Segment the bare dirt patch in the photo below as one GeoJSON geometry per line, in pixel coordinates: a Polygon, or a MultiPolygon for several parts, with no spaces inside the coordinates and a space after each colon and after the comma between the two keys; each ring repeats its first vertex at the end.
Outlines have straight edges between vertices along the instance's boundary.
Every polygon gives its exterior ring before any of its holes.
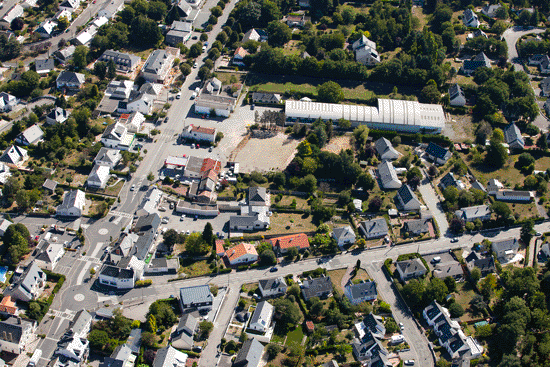
{"type": "Polygon", "coordinates": [[[338,136],[330,140],[330,142],[321,150],[326,151],[338,154],[340,151],[352,148],[350,144],[350,140],[351,136],[347,135],[343,135],[345,136],[338,136]]]}
{"type": "Polygon", "coordinates": [[[295,139],[290,138],[283,133],[279,133],[275,137],[266,139],[250,139],[242,149],[236,154],[235,161],[240,162],[240,168],[241,172],[249,173],[255,171],[264,172],[274,170],[284,170],[294,156],[296,148],[300,141],[295,139]]]}

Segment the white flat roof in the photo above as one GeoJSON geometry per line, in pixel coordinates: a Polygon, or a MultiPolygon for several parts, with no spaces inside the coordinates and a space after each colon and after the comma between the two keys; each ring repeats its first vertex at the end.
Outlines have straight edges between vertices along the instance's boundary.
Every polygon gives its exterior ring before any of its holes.
{"type": "Polygon", "coordinates": [[[441,105],[433,104],[423,104],[413,101],[378,99],[378,107],[374,107],[357,105],[335,104],[287,100],[285,103],[285,112],[288,117],[295,118],[306,118],[315,119],[320,118],[326,120],[330,119],[335,121],[342,118],[351,121],[362,123],[376,123],[393,124],[437,128],[442,129],[445,124],[445,116],[441,105]]]}

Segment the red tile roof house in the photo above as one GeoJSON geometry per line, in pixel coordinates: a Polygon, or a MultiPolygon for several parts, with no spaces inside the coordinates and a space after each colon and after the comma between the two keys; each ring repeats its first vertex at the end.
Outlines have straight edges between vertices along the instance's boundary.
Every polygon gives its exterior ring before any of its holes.
{"type": "Polygon", "coordinates": [[[225,250],[224,247],[225,241],[221,239],[217,239],[216,241],[215,239],[216,254],[221,257],[222,256],[225,254],[225,250]]]}
{"type": "Polygon", "coordinates": [[[315,328],[314,325],[315,324],[311,321],[309,320],[305,322],[306,329],[308,333],[313,333],[315,328]]]}
{"type": "Polygon", "coordinates": [[[274,238],[270,240],[274,251],[280,254],[285,254],[290,248],[295,247],[300,251],[307,249],[310,247],[309,241],[307,235],[303,233],[298,234],[274,238]]]}

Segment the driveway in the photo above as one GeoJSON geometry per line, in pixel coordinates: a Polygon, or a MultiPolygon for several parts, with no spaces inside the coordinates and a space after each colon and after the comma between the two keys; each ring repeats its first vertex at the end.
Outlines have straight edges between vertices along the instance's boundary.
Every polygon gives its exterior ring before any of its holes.
{"type": "Polygon", "coordinates": [[[534,28],[526,30],[523,30],[523,27],[517,27],[508,28],[503,34],[501,38],[503,40],[507,43],[508,51],[508,60],[515,64],[520,64],[518,58],[518,53],[516,48],[516,44],[519,39],[523,36],[529,34],[537,34],[544,33],[546,29],[540,28],[534,28]]]}
{"type": "Polygon", "coordinates": [[[440,236],[445,237],[448,231],[448,224],[446,216],[442,208],[440,200],[438,195],[435,190],[432,186],[428,178],[424,178],[421,184],[418,189],[422,196],[427,206],[434,218],[437,223],[439,228],[440,236]]]}
{"type": "Polygon", "coordinates": [[[403,322],[404,328],[402,333],[410,347],[410,351],[400,353],[400,358],[404,360],[411,359],[415,359],[416,365],[425,367],[434,366],[433,358],[429,346],[429,342],[421,329],[417,325],[412,314],[406,305],[393,288],[391,281],[388,280],[382,270],[380,262],[372,262],[368,268],[368,273],[372,276],[376,283],[379,296],[392,306],[392,313],[395,320],[398,324],[403,322]]]}

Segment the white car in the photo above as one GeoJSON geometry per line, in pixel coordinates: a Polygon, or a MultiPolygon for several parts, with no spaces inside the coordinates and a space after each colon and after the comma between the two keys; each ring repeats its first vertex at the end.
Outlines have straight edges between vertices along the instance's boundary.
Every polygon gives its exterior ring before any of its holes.
{"type": "Polygon", "coordinates": [[[134,191],[135,189],[135,184],[131,186],[130,191],[134,191]]]}
{"type": "Polygon", "coordinates": [[[186,232],[187,236],[188,234],[189,236],[190,232],[189,228],[186,232]]]}
{"type": "Polygon", "coordinates": [[[180,221],[183,221],[185,217],[185,215],[183,215],[180,217],[180,221]]]}
{"type": "Polygon", "coordinates": [[[178,99],[182,98],[181,97],[181,92],[179,92],[177,93],[175,98],[178,99]]]}
{"type": "Polygon", "coordinates": [[[196,61],[193,66],[193,68],[197,68],[198,67],[198,63],[196,61]]]}
{"type": "Polygon", "coordinates": [[[414,360],[406,360],[404,363],[404,365],[411,366],[412,366],[416,363],[415,362],[414,360]]]}
{"type": "Polygon", "coordinates": [[[400,330],[404,330],[404,328],[405,328],[403,323],[399,323],[400,330]]]}

